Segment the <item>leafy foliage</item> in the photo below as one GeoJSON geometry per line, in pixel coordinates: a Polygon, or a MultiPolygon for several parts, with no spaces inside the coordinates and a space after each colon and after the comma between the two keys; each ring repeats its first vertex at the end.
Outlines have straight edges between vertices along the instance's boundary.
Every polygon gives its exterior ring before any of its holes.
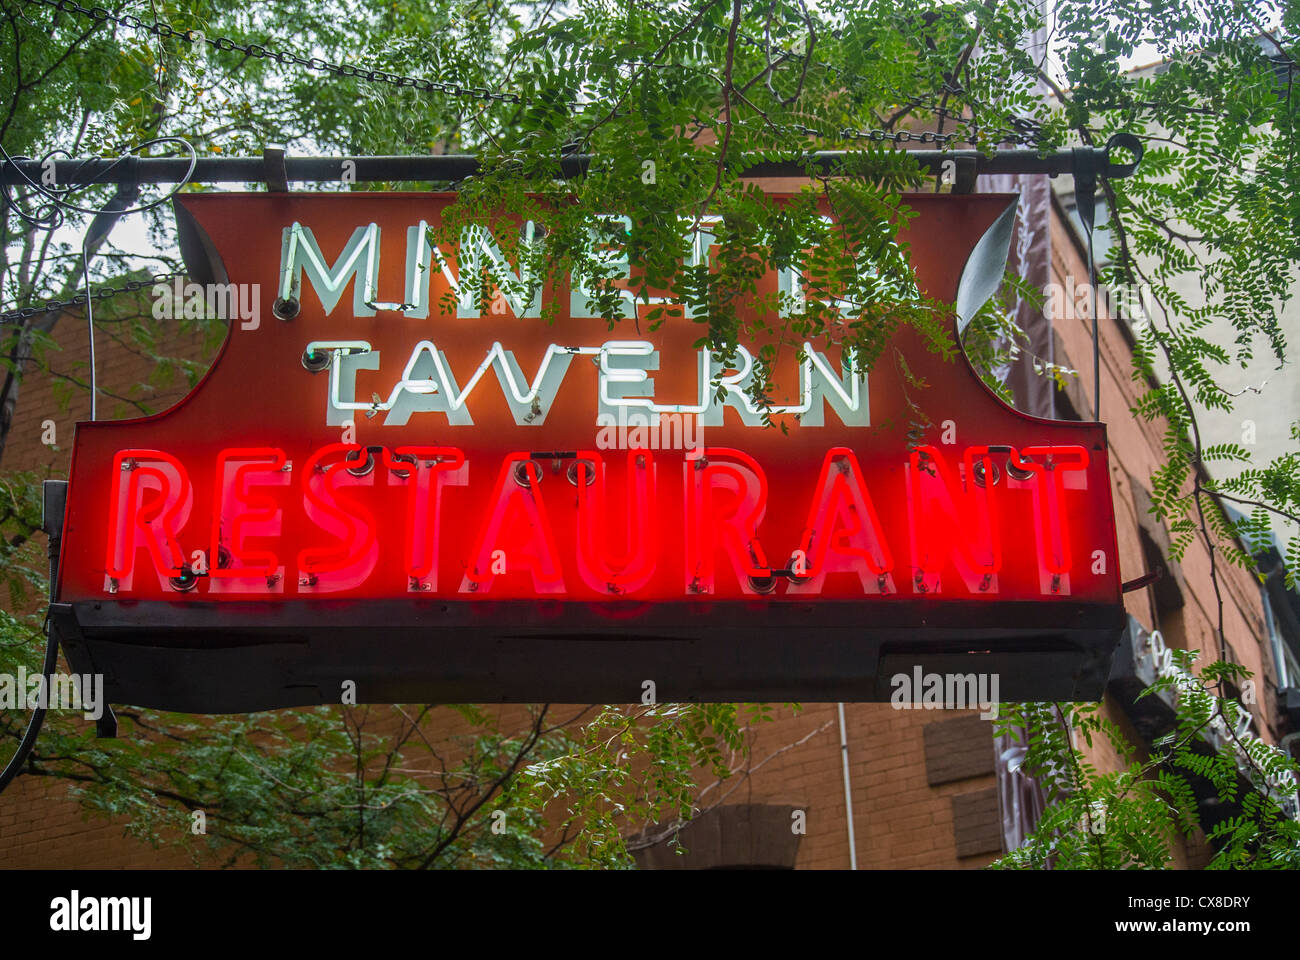
{"type": "Polygon", "coordinates": [[[1271,869],[1300,867],[1300,821],[1282,805],[1289,799],[1294,808],[1300,764],[1270,745],[1237,733],[1237,701],[1217,695],[1215,688],[1222,679],[1244,679],[1241,666],[1217,661],[1193,676],[1194,653],[1173,650],[1176,672],[1158,679],[1141,696],[1173,696],[1177,707],[1172,729],[1144,757],[1098,703],[1034,703],[1001,705],[994,729],[1026,747],[1020,770],[1043,785],[1048,809],[1024,843],[993,864],[999,869],[1159,869],[1173,866],[1175,843],[1182,837],[1207,840],[1213,847],[1208,869],[1271,869]],[[1095,739],[1105,741],[1125,765],[1112,771],[1100,771],[1084,757],[1083,744],[1092,749],[1095,739]],[[1220,811],[1209,822],[1204,811],[1220,811]]]}

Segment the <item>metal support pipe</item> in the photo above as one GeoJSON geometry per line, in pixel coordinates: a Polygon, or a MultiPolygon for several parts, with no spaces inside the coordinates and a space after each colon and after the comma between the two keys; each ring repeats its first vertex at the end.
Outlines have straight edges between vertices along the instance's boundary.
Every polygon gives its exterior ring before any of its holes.
{"type": "Polygon", "coordinates": [[[844,790],[846,807],[846,816],[850,862],[850,870],[857,870],[857,858],[851,789],[850,770],[848,755],[848,747],[844,703],[840,701],[837,705],[838,713],[844,790]]]}
{"type": "MultiPolygon", "coordinates": [[[[925,171],[942,174],[945,163],[956,161],[957,167],[973,167],[977,174],[1042,174],[1052,176],[1088,168],[1099,178],[1129,176],[1143,153],[1139,140],[1127,134],[1116,134],[1105,147],[1058,151],[1043,157],[1034,150],[1016,149],[986,155],[974,150],[958,151],[922,150],[909,151],[925,171]],[[1128,163],[1114,163],[1109,155],[1116,145],[1129,150],[1135,159],[1128,163]]],[[[366,156],[349,157],[296,157],[275,155],[275,187],[282,175],[287,182],[336,182],[346,178],[350,182],[455,182],[474,176],[482,170],[479,158],[471,155],[366,156]]],[[[198,158],[188,182],[211,184],[268,182],[268,159],[264,157],[198,158]]],[[[747,177],[805,177],[810,172],[823,176],[842,172],[845,161],[862,155],[838,150],[809,153],[801,160],[753,164],[741,171],[747,177]]],[[[118,158],[86,158],[54,161],[54,180],[60,187],[118,182],[126,175],[118,158]]],[[[172,184],[184,181],[192,161],[188,158],[138,158],[129,175],[137,183],[172,184]]],[[[43,171],[39,160],[20,160],[0,166],[0,182],[9,185],[22,184],[24,176],[39,184],[43,171]]],[[[575,154],[557,158],[553,175],[567,179],[583,175],[597,158],[575,154]]]]}

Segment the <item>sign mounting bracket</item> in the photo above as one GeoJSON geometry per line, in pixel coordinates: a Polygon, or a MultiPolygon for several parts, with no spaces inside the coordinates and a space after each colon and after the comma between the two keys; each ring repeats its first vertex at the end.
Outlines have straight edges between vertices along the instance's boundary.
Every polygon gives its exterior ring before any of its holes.
{"type": "Polygon", "coordinates": [[[263,165],[263,175],[269,192],[282,193],[288,192],[288,187],[285,154],[285,147],[271,145],[264,148],[262,157],[263,165]]]}

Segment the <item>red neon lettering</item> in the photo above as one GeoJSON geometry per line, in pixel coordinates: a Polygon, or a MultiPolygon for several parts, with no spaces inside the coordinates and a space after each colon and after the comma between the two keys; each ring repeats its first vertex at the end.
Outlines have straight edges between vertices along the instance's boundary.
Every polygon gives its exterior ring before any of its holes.
{"type": "Polygon", "coordinates": [[[427,580],[427,589],[436,589],[436,571],[438,548],[439,514],[442,489],[450,479],[449,474],[460,469],[465,462],[463,452],[459,448],[432,446],[402,446],[391,452],[384,450],[384,465],[390,472],[390,484],[409,484],[407,515],[406,560],[406,576],[418,584],[427,580]]]}
{"type": "Polygon", "coordinates": [[[226,448],[217,455],[211,551],[209,557],[209,574],[212,578],[265,577],[278,573],[280,566],[278,558],[272,551],[251,551],[243,548],[246,536],[280,536],[281,510],[275,500],[264,494],[251,492],[248,488],[254,475],[262,475],[261,485],[288,483],[288,476],[283,469],[286,463],[285,451],[277,448],[226,448]],[[223,568],[220,562],[223,546],[229,557],[229,564],[223,568]]]}
{"type": "Polygon", "coordinates": [[[526,452],[514,452],[505,457],[495,485],[487,517],[461,584],[461,592],[484,592],[490,589],[497,574],[524,568],[529,570],[536,593],[554,594],[566,592],[550,522],[540,491],[541,472],[526,452]],[[515,534],[507,544],[503,536],[508,530],[515,534]],[[509,522],[512,514],[519,516],[522,522],[509,522]]]}
{"type": "Polygon", "coordinates": [[[186,471],[177,459],[158,450],[129,449],[119,451],[114,459],[109,516],[109,531],[105,571],[108,576],[122,582],[122,588],[129,589],[136,553],[142,545],[148,548],[160,577],[179,577],[185,564],[185,556],[175,534],[187,519],[192,500],[192,488],[186,471]]]}
{"type": "Polygon", "coordinates": [[[911,520],[911,544],[915,572],[913,588],[918,594],[940,590],[940,573],[949,562],[953,563],[970,590],[993,593],[997,590],[995,578],[1002,566],[993,477],[996,469],[987,446],[968,447],[964,456],[964,486],[954,478],[943,456],[937,448],[928,445],[916,447],[910,454],[907,475],[907,489],[911,520]],[[988,481],[981,485],[976,482],[976,459],[988,481]]]}
{"type": "Polygon", "coordinates": [[[651,578],[656,568],[659,549],[655,497],[656,468],[649,450],[628,450],[626,487],[627,491],[627,552],[619,560],[606,562],[597,544],[606,544],[606,470],[600,454],[594,451],[579,451],[576,466],[578,498],[577,523],[577,558],[580,577],[595,590],[611,593],[630,593],[644,586],[651,578]]]}
{"type": "Polygon", "coordinates": [[[825,456],[800,547],[805,576],[793,582],[786,592],[820,593],[827,573],[838,572],[857,572],[865,592],[884,592],[887,586],[886,576],[892,571],[894,562],[883,532],[875,507],[866,487],[858,460],[849,447],[834,447],[825,456]]]}
{"type": "Polygon", "coordinates": [[[341,541],[338,546],[304,550],[299,553],[298,565],[305,578],[300,587],[339,590],[359,585],[373,569],[378,553],[375,525],[371,512],[359,503],[341,505],[337,497],[340,487],[370,485],[373,481],[373,455],[359,444],[332,443],[320,448],[309,458],[303,471],[304,511],[315,524],[341,541]],[[326,460],[341,454],[349,455],[348,459],[325,464],[326,460]],[[359,477],[348,470],[365,473],[359,477]]]}
{"type": "Polygon", "coordinates": [[[755,592],[747,581],[747,577],[766,578],[772,573],[758,538],[757,528],[766,513],[767,483],[764,472],[752,457],[734,448],[713,447],[704,449],[701,457],[687,459],[684,465],[686,492],[686,574],[688,591],[695,593],[712,593],[714,589],[714,558],[720,544],[726,551],[743,591],[747,593],[755,592]],[[714,490],[723,490],[733,495],[733,509],[725,515],[719,513],[714,502],[714,490]],[[729,464],[723,458],[739,461],[729,464]]]}
{"type": "MultiPolygon", "coordinates": [[[[1066,473],[1086,471],[1089,464],[1088,451],[1082,445],[1063,446],[1034,446],[1025,448],[1016,459],[1018,469],[1033,471],[1036,476],[1035,495],[1038,517],[1038,541],[1040,561],[1049,573],[1056,577],[1067,575],[1071,567],[1071,552],[1068,525],[1065,521],[1063,495],[1067,482],[1066,473]],[[1050,478],[1050,482],[1044,483],[1044,475],[1050,478]]],[[[1054,592],[1061,592],[1059,581],[1054,592]]]]}

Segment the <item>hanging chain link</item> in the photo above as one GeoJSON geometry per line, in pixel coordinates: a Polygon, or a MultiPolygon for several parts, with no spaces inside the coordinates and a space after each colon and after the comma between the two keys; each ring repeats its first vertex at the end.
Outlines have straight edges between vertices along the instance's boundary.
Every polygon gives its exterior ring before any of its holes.
{"type": "MultiPolygon", "coordinates": [[[[941,148],[955,143],[974,144],[977,140],[963,136],[957,132],[941,133],[930,131],[913,132],[908,130],[890,131],[881,129],[861,130],[846,128],[838,131],[832,135],[798,123],[790,123],[781,125],[800,134],[822,138],[830,136],[842,140],[853,140],[877,142],[933,144],[941,148]]],[[[1002,128],[987,129],[989,134],[1004,134],[1002,138],[992,142],[1035,143],[1033,135],[1022,134],[1002,128]]],[[[960,118],[950,118],[956,122],[971,125],[971,121],[960,118]]]]}
{"type": "MultiPolygon", "coordinates": [[[[50,300],[0,313],[0,324],[24,321],[36,316],[86,305],[88,299],[85,293],[80,293],[67,300],[50,300]]],[[[129,281],[118,287],[101,287],[93,291],[89,299],[99,301],[124,293],[132,292],[185,276],[182,272],[161,274],[139,280],[129,281]]]]}
{"type": "MultiPolygon", "coordinates": [[[[247,56],[374,83],[479,100],[521,105],[529,101],[520,95],[450,82],[410,77],[272,49],[258,43],[240,43],[223,36],[209,37],[200,30],[181,30],[161,21],[147,22],[134,15],[116,15],[101,6],[86,7],[73,0],[22,0],[29,5],[49,7],[62,12],[76,14],[103,23],[112,22],[132,30],[142,30],[164,39],[178,37],[192,43],[200,39],[217,50],[239,52],[247,56]]],[[[976,138],[950,133],[844,129],[835,134],[839,139],[878,142],[935,144],[943,147],[953,143],[976,144],[976,138]]],[[[1037,121],[1013,116],[1006,120],[1014,129],[1003,127],[983,128],[999,143],[1036,144],[1041,136],[1037,121]]],[[[978,131],[980,127],[970,119],[952,114],[934,104],[925,108],[944,119],[978,131]]],[[[789,52],[742,34],[737,39],[770,55],[777,52],[783,59],[794,55],[789,52]]],[[[826,138],[828,133],[795,123],[784,126],[804,135],[826,138]]]]}
{"type": "Polygon", "coordinates": [[[258,43],[240,43],[225,37],[209,37],[201,30],[181,30],[161,21],[147,22],[134,15],[116,15],[101,6],[86,7],[72,0],[22,0],[29,5],[50,7],[62,12],[76,14],[103,23],[111,22],[133,30],[143,30],[162,39],[177,37],[193,43],[199,40],[218,50],[239,52],[249,57],[274,61],[282,65],[294,65],[343,77],[352,77],[364,81],[479,100],[489,100],[518,105],[527,102],[520,95],[495,91],[483,87],[465,86],[456,83],[409,77],[343,63],[336,63],[315,57],[307,58],[295,53],[271,49],[258,43]]]}
{"type": "Polygon", "coordinates": [[[960,133],[955,130],[948,133],[929,131],[914,132],[906,129],[895,131],[880,129],[863,130],[846,128],[834,133],[815,129],[799,123],[780,124],[785,128],[805,135],[825,138],[832,136],[838,139],[880,142],[933,144],[943,147],[953,144],[977,144],[980,130],[989,136],[989,141],[996,144],[1007,143],[1037,145],[1041,139],[1041,124],[1029,118],[1010,116],[1005,119],[1011,127],[985,127],[972,119],[952,113],[936,105],[928,106],[918,103],[922,107],[947,122],[966,127],[968,132],[960,133]]]}
{"type": "MultiPolygon", "coordinates": [[[[834,134],[839,139],[899,143],[916,142],[941,146],[955,143],[977,145],[980,130],[994,137],[993,144],[1010,143],[1036,146],[1042,139],[1041,123],[1033,119],[1011,115],[1004,117],[1010,127],[983,127],[972,119],[953,113],[936,103],[909,98],[891,86],[895,95],[947,122],[973,129],[975,136],[959,136],[956,132],[944,134],[927,131],[916,133],[909,131],[843,129],[834,134]]],[[[797,51],[783,48],[738,31],[736,41],[764,53],[772,66],[803,56],[797,51]]],[[[832,135],[797,123],[787,123],[780,126],[805,135],[825,138],[832,135]]],[[[966,91],[949,83],[943,83],[943,93],[960,97],[966,91]]],[[[647,1],[646,6],[665,16],[673,14],[654,3],[647,1]]],[[[838,67],[823,62],[822,67],[835,76],[843,75],[838,67]]],[[[839,40],[842,32],[832,29],[831,35],[839,40]]],[[[725,33],[724,28],[709,24],[717,31],[725,33]]]]}

